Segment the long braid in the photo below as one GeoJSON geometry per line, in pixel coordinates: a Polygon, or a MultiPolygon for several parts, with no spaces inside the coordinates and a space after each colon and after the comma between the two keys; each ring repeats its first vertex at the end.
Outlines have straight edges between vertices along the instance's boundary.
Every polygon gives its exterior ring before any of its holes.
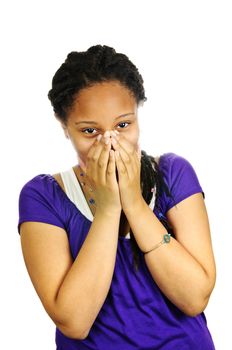
{"type": "MultiPolygon", "coordinates": [[[[142,194],[145,201],[149,205],[153,194],[151,189],[156,190],[156,195],[155,206],[158,210],[159,214],[159,220],[164,226],[170,234],[174,236],[174,232],[167,219],[163,214],[160,209],[158,205],[158,200],[160,195],[164,192],[170,197],[174,200],[174,199],[168,187],[163,178],[163,175],[159,168],[159,166],[155,160],[153,156],[147,154],[143,149],[141,152],[141,182],[142,194]]],[[[139,268],[139,254],[140,250],[135,239],[134,235],[132,230],[130,229],[131,242],[131,246],[133,253],[133,257],[134,269],[137,271],[139,268]]]]}

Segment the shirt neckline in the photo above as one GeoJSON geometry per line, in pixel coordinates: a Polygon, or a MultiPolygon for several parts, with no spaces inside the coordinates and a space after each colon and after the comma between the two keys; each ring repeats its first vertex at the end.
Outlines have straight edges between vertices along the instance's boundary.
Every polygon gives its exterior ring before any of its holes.
{"type": "MultiPolygon", "coordinates": [[[[58,186],[58,187],[62,192],[68,200],[69,202],[73,204],[83,218],[84,219],[91,223],[92,223],[94,217],[90,209],[86,199],[79,183],[79,181],[77,177],[73,168],[73,167],[71,168],[74,176],[74,180],[77,187],[81,193],[83,199],[88,208],[90,213],[91,213],[92,220],[88,219],[77,207],[70,199],[66,193],[59,184],[57,180],[50,174],[49,175],[58,186]]],[[[159,168],[160,167],[161,159],[162,158],[164,154],[154,158],[158,164],[159,168]]],[[[118,236],[119,240],[126,241],[130,241],[130,237],[128,238],[125,237],[127,236],[118,236]]]]}
{"type": "MultiPolygon", "coordinates": [[[[90,223],[92,223],[93,220],[88,219],[85,214],[81,212],[78,208],[71,200],[66,193],[62,188],[56,179],[50,174],[47,175],[57,184],[59,189],[61,192],[71,204],[75,206],[76,209],[80,214],[83,218],[85,220],[89,222],[90,223]]],[[[86,199],[81,189],[78,179],[76,177],[75,173],[74,173],[76,181],[76,185],[79,186],[81,192],[82,192],[83,200],[85,200],[86,204],[87,205],[88,205],[86,199]]],[[[126,237],[128,234],[125,236],[118,236],[118,239],[124,241],[128,242],[130,241],[130,237],[126,238],[126,237]]],[[[89,207],[88,207],[90,212],[91,212],[92,217],[94,218],[91,211],[89,207]]]]}

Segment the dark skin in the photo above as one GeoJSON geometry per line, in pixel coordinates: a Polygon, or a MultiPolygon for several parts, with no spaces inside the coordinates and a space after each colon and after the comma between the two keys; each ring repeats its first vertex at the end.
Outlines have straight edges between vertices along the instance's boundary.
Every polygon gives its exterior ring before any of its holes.
{"type": "MultiPolygon", "coordinates": [[[[119,231],[119,235],[122,236],[126,236],[130,229],[130,226],[126,217],[122,209],[121,213],[119,231]]],[[[83,194],[84,194],[87,201],[92,197],[94,197],[90,193],[89,191],[85,190],[85,186],[82,186],[82,188],[83,194]]],[[[83,180],[80,176],[78,169],[78,166],[77,165],[74,167],[73,168],[77,177],[79,181],[80,184],[83,180]]],[[[90,209],[94,217],[95,213],[95,207],[94,205],[90,205],[90,209]]]]}
{"type": "MultiPolygon", "coordinates": [[[[207,304],[215,279],[215,272],[207,214],[201,192],[193,195],[178,203],[178,208],[174,207],[168,210],[166,214],[171,226],[174,228],[175,238],[171,239],[167,249],[156,249],[145,256],[146,262],[149,269],[154,280],[160,287],[164,293],[172,302],[189,315],[195,315],[202,311],[207,304]]],[[[117,146],[114,148],[120,151],[123,162],[118,161],[117,166],[119,177],[120,198],[123,210],[132,229],[136,241],[142,252],[147,252],[156,244],[162,240],[167,231],[145,202],[141,194],[138,166],[139,163],[135,156],[133,149],[136,148],[138,141],[138,124],[136,120],[134,129],[124,133],[120,131],[120,135],[117,146]],[[134,137],[134,145],[133,140],[132,134],[134,137]]],[[[102,95],[103,101],[105,101],[105,108],[101,109],[101,113],[104,117],[104,112],[108,105],[107,115],[110,115],[112,107],[110,101],[114,102],[115,95],[116,97],[116,102],[113,106],[113,111],[120,113],[125,113],[130,112],[133,107],[137,108],[134,100],[121,86],[117,86],[117,92],[115,84],[111,86],[107,85],[105,89],[100,87],[101,92],[106,91],[102,95]],[[120,112],[120,108],[116,109],[121,106],[126,109],[130,106],[130,109],[120,112]]],[[[105,118],[106,127],[112,129],[115,125],[112,119],[105,118]]],[[[105,125],[101,124],[101,128],[104,130],[105,125]]]]}
{"type": "MultiPolygon", "coordinates": [[[[116,81],[109,81],[104,83],[96,84],[89,88],[81,90],[75,100],[71,110],[68,115],[67,124],[61,123],[63,129],[66,137],[70,139],[77,154],[78,162],[73,168],[78,179],[81,183],[80,172],[77,165],[79,164],[84,172],[86,171],[87,154],[95,141],[99,134],[103,135],[108,131],[116,130],[137,150],[139,139],[139,128],[137,115],[138,109],[137,103],[134,97],[128,89],[116,81]]],[[[130,226],[122,209],[119,232],[119,235],[126,235],[129,231],[130,226]]],[[[83,192],[87,200],[91,197],[91,193],[82,186],[83,192]]],[[[54,177],[61,185],[61,179],[57,173],[54,177]]],[[[90,205],[90,208],[94,216],[95,211],[95,207],[90,205]]],[[[113,144],[110,148],[114,149],[113,144]]]]}

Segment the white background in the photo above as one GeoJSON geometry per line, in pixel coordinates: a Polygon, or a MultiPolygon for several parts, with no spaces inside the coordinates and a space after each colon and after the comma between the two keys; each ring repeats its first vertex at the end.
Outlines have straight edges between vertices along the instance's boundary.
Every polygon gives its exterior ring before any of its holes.
{"type": "Polygon", "coordinates": [[[1,241],[1,287],[0,291],[1,327],[1,344],[6,344],[1,348],[30,350],[55,349],[55,327],[45,311],[33,287],[26,270],[21,252],[20,237],[17,232],[18,208],[18,197],[21,187],[35,175],[46,173],[52,174],[67,169],[76,163],[76,155],[71,144],[64,136],[60,125],[55,119],[47,94],[51,86],[51,79],[70,51],[86,51],[91,45],[104,44],[113,47],[119,52],[125,53],[138,68],[144,79],[145,89],[148,100],[139,111],[141,134],[141,146],[148,154],[157,155],[167,152],[174,152],[188,159],[194,167],[206,196],[205,201],[209,215],[213,245],[217,267],[217,282],[205,312],[211,333],[217,350],[227,350],[231,349],[231,277],[231,150],[231,127],[228,122],[231,117],[232,63],[231,41],[232,31],[231,1],[118,1],[9,1],[2,2],[0,10],[1,56],[0,72],[1,96],[1,241]]]}

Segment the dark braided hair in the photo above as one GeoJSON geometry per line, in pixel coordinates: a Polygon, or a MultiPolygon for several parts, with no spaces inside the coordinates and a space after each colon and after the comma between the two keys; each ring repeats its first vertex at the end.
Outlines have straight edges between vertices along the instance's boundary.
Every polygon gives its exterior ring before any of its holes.
{"type": "MultiPolygon", "coordinates": [[[[135,65],[131,62],[127,56],[121,53],[117,53],[114,48],[103,45],[96,45],[83,52],[73,52],[69,53],[65,61],[56,72],[52,80],[52,89],[48,92],[48,97],[51,102],[56,117],[66,125],[69,112],[73,105],[74,101],[80,90],[92,86],[97,83],[109,81],[117,81],[127,88],[134,97],[138,105],[146,100],[143,84],[143,79],[135,65]]],[[[142,195],[148,206],[152,198],[152,190],[156,190],[155,208],[159,211],[159,219],[171,235],[175,235],[166,218],[161,211],[158,202],[159,197],[163,192],[174,200],[164,180],[162,171],[158,168],[160,167],[153,157],[142,150],[141,153],[141,183],[142,195]]],[[[130,230],[131,240],[130,240],[133,253],[134,262],[134,266],[138,271],[139,261],[139,255],[141,252],[138,246],[131,228],[130,230]]],[[[122,212],[121,221],[125,220],[125,216],[122,212]]]]}

